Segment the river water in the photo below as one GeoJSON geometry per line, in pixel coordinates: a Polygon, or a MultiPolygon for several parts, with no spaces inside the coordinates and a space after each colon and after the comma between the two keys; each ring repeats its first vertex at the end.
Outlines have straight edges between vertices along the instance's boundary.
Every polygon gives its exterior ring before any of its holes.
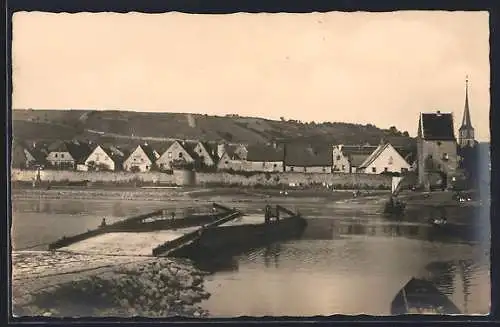
{"type": "MultiPolygon", "coordinates": [[[[425,223],[430,213],[421,208],[411,211],[407,218],[400,221],[387,220],[380,215],[381,199],[340,200],[332,201],[314,198],[280,199],[283,205],[299,210],[308,220],[308,226],[301,239],[278,243],[231,258],[210,267],[213,273],[206,277],[206,289],[213,295],[201,305],[216,317],[255,316],[305,316],[343,314],[360,314],[383,315],[390,314],[390,304],[396,294],[412,276],[430,280],[466,314],[488,314],[490,301],[489,253],[488,226],[477,223],[477,212],[458,210],[448,212],[447,218],[456,228],[445,234],[425,223]]],[[[238,199],[234,194],[225,198],[208,198],[195,201],[157,201],[110,199],[84,199],[17,198],[12,202],[13,216],[12,240],[14,249],[41,249],[61,236],[75,234],[96,227],[104,216],[111,222],[133,215],[163,208],[187,208],[211,201],[216,201],[241,208],[251,213],[260,214],[266,200],[261,197],[238,199]]]]}

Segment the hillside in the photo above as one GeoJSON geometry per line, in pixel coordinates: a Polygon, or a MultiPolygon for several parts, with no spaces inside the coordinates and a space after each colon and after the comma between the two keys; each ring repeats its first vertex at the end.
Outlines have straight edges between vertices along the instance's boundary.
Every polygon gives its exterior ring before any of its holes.
{"type": "Polygon", "coordinates": [[[26,141],[37,140],[50,141],[54,140],[78,138],[104,142],[115,142],[121,144],[141,142],[145,140],[152,142],[159,142],[170,139],[197,139],[209,141],[224,141],[230,143],[262,143],[274,140],[301,141],[315,143],[346,144],[378,144],[382,137],[397,146],[405,146],[413,143],[411,138],[394,127],[389,130],[380,129],[370,124],[366,125],[343,123],[305,123],[283,119],[279,121],[260,118],[241,117],[234,115],[224,117],[195,114],[169,113],[148,113],[125,111],[46,110],[16,109],[12,112],[13,124],[13,136],[18,139],[26,141]]]}

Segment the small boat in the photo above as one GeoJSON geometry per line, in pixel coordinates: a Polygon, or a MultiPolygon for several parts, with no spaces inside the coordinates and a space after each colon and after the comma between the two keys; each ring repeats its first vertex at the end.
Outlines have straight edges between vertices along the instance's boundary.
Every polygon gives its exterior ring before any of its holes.
{"type": "Polygon", "coordinates": [[[462,314],[456,306],[451,300],[441,292],[429,281],[421,279],[412,278],[397,294],[391,304],[391,315],[414,314],[462,314]]]}

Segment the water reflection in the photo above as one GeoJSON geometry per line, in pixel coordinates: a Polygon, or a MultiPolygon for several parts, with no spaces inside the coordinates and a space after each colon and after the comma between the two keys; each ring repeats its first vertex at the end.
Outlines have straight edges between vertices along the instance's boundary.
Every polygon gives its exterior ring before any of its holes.
{"type": "Polygon", "coordinates": [[[347,236],[361,235],[375,237],[403,237],[422,240],[438,242],[474,242],[481,241],[481,235],[476,231],[481,226],[474,226],[462,224],[449,223],[445,226],[435,226],[428,222],[424,223],[417,223],[386,221],[374,218],[356,221],[346,221],[320,218],[318,219],[308,219],[308,225],[301,239],[312,240],[328,240],[341,239],[347,236]]]}
{"type": "Polygon", "coordinates": [[[274,243],[264,248],[264,254],[263,252],[265,267],[268,268],[272,267],[277,268],[279,267],[279,259],[281,251],[281,243],[274,243]]]}
{"type": "Polygon", "coordinates": [[[427,265],[426,268],[429,274],[427,279],[430,281],[444,294],[451,298],[459,305],[463,308],[463,313],[468,314],[468,306],[470,301],[471,291],[473,287],[473,281],[475,278],[477,273],[481,268],[478,263],[471,259],[462,259],[454,261],[434,262],[427,265]]]}

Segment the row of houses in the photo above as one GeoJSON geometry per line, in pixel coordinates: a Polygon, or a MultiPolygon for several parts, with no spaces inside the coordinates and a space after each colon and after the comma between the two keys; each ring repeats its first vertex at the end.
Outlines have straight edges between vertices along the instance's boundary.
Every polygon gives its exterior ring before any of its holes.
{"type": "Polygon", "coordinates": [[[117,147],[111,144],[102,144],[74,140],[70,141],[58,141],[48,145],[37,143],[28,145],[13,141],[12,154],[12,167],[17,168],[31,168],[42,167],[85,171],[94,170],[144,172],[152,170],[170,171],[177,165],[189,166],[198,169],[231,170],[235,171],[329,173],[335,172],[380,174],[385,172],[402,173],[414,169],[412,154],[404,154],[388,143],[382,142],[378,146],[364,145],[343,145],[275,144],[219,144],[201,141],[197,142],[177,140],[153,146],[147,143],[139,144],[130,148],[117,147]]]}

